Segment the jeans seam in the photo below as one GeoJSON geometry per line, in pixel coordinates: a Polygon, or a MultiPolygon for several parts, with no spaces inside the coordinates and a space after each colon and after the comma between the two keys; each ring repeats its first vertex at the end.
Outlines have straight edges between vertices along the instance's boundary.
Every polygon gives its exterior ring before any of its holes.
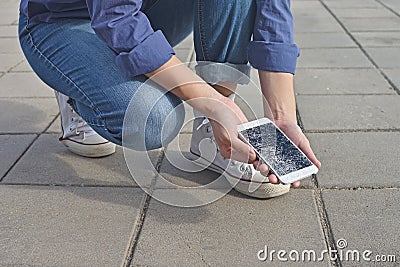
{"type": "Polygon", "coordinates": [[[66,82],[68,83],[77,89],[84,97],[90,104],[90,108],[92,108],[95,112],[99,114],[100,117],[103,121],[101,113],[102,114],[89,98],[73,80],[62,72],[48,57],[43,54],[35,44],[33,40],[33,36],[28,28],[28,23],[25,27],[27,31],[27,34],[29,38],[29,42],[30,42],[35,52],[36,51],[42,57],[43,57],[45,61],[49,63],[64,79],[65,77],[66,82]]]}
{"type": "Polygon", "coordinates": [[[206,43],[205,33],[203,25],[204,18],[203,17],[203,2],[204,1],[200,0],[198,2],[198,13],[199,25],[199,29],[200,43],[202,55],[204,60],[206,61],[208,57],[208,51],[207,51],[205,43],[206,43]]]}

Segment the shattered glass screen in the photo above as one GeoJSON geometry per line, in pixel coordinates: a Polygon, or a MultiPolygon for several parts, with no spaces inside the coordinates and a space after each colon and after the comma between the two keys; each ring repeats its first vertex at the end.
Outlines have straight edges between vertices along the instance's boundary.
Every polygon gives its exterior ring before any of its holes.
{"type": "Polygon", "coordinates": [[[279,177],[295,171],[301,169],[312,166],[312,162],[291,143],[272,123],[269,123],[244,130],[240,132],[260,155],[262,160],[266,162],[274,171],[275,174],[279,177]]]}

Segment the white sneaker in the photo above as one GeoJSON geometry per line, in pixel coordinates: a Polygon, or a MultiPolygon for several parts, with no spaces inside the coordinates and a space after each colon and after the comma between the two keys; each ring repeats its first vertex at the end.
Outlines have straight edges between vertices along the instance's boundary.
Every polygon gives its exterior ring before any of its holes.
{"type": "Polygon", "coordinates": [[[69,97],[58,92],[55,92],[60,111],[62,134],[59,140],[63,144],[72,152],[79,155],[87,157],[103,157],[115,153],[116,145],[110,142],[99,135],[76,113],[68,102],[69,97]]]}
{"type": "Polygon", "coordinates": [[[219,149],[214,137],[211,126],[207,118],[203,117],[198,117],[194,120],[190,151],[195,157],[193,162],[221,174],[225,173],[225,177],[234,188],[239,192],[252,197],[259,198],[271,198],[279,196],[289,192],[291,185],[275,184],[269,183],[267,178],[258,171],[255,170],[252,164],[248,164],[225,158],[219,153],[219,149]]]}

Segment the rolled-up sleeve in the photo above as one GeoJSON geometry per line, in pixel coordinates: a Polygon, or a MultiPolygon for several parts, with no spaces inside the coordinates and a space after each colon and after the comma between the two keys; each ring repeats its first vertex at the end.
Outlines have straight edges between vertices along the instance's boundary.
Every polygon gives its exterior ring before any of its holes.
{"type": "Polygon", "coordinates": [[[280,72],[295,73],[297,58],[299,55],[299,49],[294,42],[293,31],[293,17],[290,8],[290,0],[257,0],[257,11],[253,35],[253,40],[250,44],[248,54],[250,64],[257,69],[269,71],[280,72]]]}
{"type": "Polygon", "coordinates": [[[174,51],[161,31],[154,31],[148,19],[144,13],[140,11],[142,4],[142,0],[86,0],[91,20],[92,27],[99,38],[106,42],[108,46],[116,52],[116,63],[127,76],[131,77],[152,72],[163,65],[174,55],[174,51]]]}

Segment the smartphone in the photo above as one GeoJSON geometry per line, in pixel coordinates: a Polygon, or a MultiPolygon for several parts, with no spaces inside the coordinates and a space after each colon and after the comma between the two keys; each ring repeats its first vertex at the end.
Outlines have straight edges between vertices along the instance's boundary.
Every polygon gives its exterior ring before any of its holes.
{"type": "Polygon", "coordinates": [[[271,171],[275,174],[280,181],[286,185],[305,178],[317,173],[318,169],[308,158],[271,120],[264,118],[257,120],[242,124],[238,126],[239,137],[246,143],[250,145],[255,151],[260,160],[269,166],[271,171]]]}

